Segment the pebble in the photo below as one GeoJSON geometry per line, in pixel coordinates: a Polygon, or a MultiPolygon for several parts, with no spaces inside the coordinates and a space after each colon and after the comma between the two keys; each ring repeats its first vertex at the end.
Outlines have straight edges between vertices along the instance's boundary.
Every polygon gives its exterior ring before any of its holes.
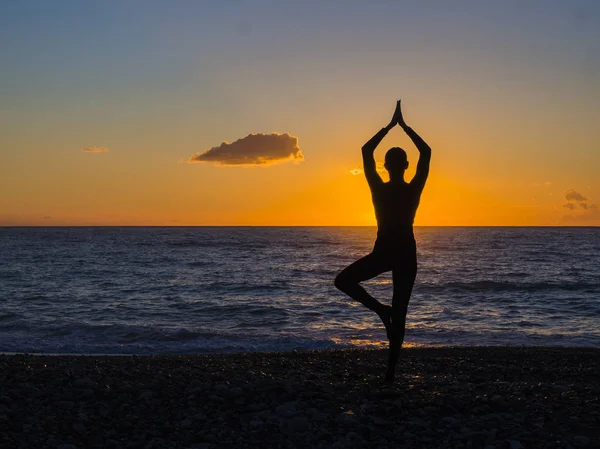
{"type": "Polygon", "coordinates": [[[500,406],[504,406],[506,402],[505,403],[505,398],[501,395],[496,395],[491,398],[491,402],[495,405],[500,406]]]}
{"type": "Polygon", "coordinates": [[[309,429],[310,425],[309,421],[304,417],[300,416],[296,416],[284,422],[284,427],[291,433],[295,433],[304,432],[309,429]]]}
{"type": "Polygon", "coordinates": [[[82,397],[86,398],[90,398],[90,397],[94,396],[94,391],[91,389],[84,389],[81,394],[82,397]]]}
{"type": "Polygon", "coordinates": [[[287,402],[283,404],[276,407],[275,409],[276,413],[277,413],[284,416],[291,416],[297,413],[297,407],[298,403],[294,401],[292,402],[287,402]]]}
{"type": "Polygon", "coordinates": [[[139,399],[148,401],[153,398],[153,393],[150,391],[145,391],[139,395],[139,399]]]}
{"type": "Polygon", "coordinates": [[[589,449],[600,446],[596,435],[587,435],[583,429],[594,427],[599,415],[598,399],[600,388],[594,377],[600,368],[598,351],[591,349],[461,348],[461,349],[407,349],[401,377],[409,381],[382,388],[363,379],[376,379],[377,363],[385,363],[384,351],[311,351],[295,353],[121,358],[81,358],[57,357],[47,369],[23,371],[23,356],[0,356],[0,447],[90,448],[123,449],[196,449],[280,447],[341,448],[347,449],[395,447],[400,441],[408,448],[519,449],[550,446],[558,440],[567,449],[589,449]],[[543,418],[554,413],[561,418],[555,423],[543,418]],[[105,384],[111,387],[113,395],[102,394],[105,384]],[[350,355],[360,353],[360,364],[350,355]],[[570,379],[562,384],[552,383],[559,379],[570,379]],[[231,425],[242,417],[242,426],[231,425]],[[364,375],[356,370],[372,370],[364,375]],[[94,380],[103,379],[96,387],[94,380]]]}
{"type": "Polygon", "coordinates": [[[441,422],[447,426],[452,427],[456,427],[460,426],[461,422],[461,420],[454,417],[449,416],[445,416],[447,417],[442,418],[441,422]]]}
{"type": "Polygon", "coordinates": [[[508,440],[506,441],[508,444],[510,449],[521,449],[522,447],[520,441],[514,440],[508,440]]]}
{"type": "Polygon", "coordinates": [[[346,411],[348,412],[343,412],[338,415],[336,419],[336,422],[343,425],[352,425],[358,422],[358,420],[356,416],[350,411],[346,411]]]}
{"type": "Polygon", "coordinates": [[[580,448],[587,447],[591,442],[590,438],[589,438],[585,436],[575,436],[573,439],[573,443],[576,447],[580,448]]]}
{"type": "Polygon", "coordinates": [[[70,401],[61,401],[57,402],[57,404],[58,407],[64,410],[69,410],[73,408],[74,404],[74,402],[70,401]]]}
{"type": "Polygon", "coordinates": [[[264,426],[264,422],[259,418],[255,418],[249,422],[249,426],[256,429],[257,428],[261,428],[264,426]]]}
{"type": "Polygon", "coordinates": [[[75,380],[74,385],[76,387],[86,389],[92,389],[96,388],[96,384],[93,380],[88,377],[84,378],[80,378],[75,380]]]}
{"type": "Polygon", "coordinates": [[[214,387],[214,391],[218,394],[220,394],[227,393],[229,390],[228,385],[220,383],[222,384],[218,384],[214,387]]]}
{"type": "Polygon", "coordinates": [[[229,389],[229,394],[234,397],[238,397],[243,395],[243,389],[239,387],[236,387],[229,389]]]}

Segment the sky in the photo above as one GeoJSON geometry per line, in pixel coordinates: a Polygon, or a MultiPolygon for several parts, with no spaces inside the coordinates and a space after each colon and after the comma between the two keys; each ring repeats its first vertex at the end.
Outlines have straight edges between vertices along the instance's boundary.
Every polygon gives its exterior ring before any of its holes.
{"type": "MultiPolygon", "coordinates": [[[[401,98],[405,120],[432,148],[431,171],[414,225],[519,226],[600,225],[600,1],[467,1],[260,1],[33,1],[0,3],[0,226],[29,225],[375,225],[375,218],[361,160],[360,147],[391,119],[396,100],[401,98]]],[[[413,176],[419,152],[399,127],[389,133],[374,155],[379,162],[393,145],[405,148],[409,158],[408,180],[413,176]]]]}

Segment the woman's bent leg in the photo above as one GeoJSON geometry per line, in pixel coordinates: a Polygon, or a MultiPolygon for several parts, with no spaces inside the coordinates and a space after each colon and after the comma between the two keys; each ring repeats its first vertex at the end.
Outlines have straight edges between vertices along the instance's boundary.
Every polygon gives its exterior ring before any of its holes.
{"type": "Polygon", "coordinates": [[[389,315],[389,307],[382,304],[366,292],[366,290],[358,283],[373,278],[387,271],[391,270],[391,264],[383,258],[372,253],[354,262],[337,275],[334,283],[337,288],[379,315],[389,315]]]}

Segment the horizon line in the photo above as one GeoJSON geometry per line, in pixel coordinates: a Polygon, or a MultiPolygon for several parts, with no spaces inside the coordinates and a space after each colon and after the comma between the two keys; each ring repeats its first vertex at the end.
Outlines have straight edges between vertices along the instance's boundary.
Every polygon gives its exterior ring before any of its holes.
{"type": "MultiPolygon", "coordinates": [[[[133,228],[149,227],[164,228],[170,227],[175,228],[209,227],[213,228],[217,227],[256,228],[272,228],[277,227],[282,228],[286,227],[291,228],[302,228],[345,227],[368,228],[377,228],[377,225],[0,225],[0,228],[122,228],[126,227],[133,228]]],[[[454,228],[464,228],[468,227],[473,228],[505,228],[509,227],[514,228],[595,228],[600,227],[600,225],[413,225],[413,228],[437,228],[441,227],[454,228]]]]}

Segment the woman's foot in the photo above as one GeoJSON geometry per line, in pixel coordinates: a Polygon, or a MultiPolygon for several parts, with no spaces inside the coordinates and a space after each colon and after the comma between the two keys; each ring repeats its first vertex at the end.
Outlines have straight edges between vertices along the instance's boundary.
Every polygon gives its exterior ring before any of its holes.
{"type": "Polygon", "coordinates": [[[393,336],[390,338],[389,343],[388,364],[384,380],[386,383],[390,383],[394,382],[396,366],[398,362],[400,353],[400,349],[402,345],[402,341],[398,338],[393,336]]]}
{"type": "Polygon", "coordinates": [[[395,373],[393,367],[391,370],[388,366],[384,379],[384,383],[389,384],[394,383],[395,377],[395,373]]]}

